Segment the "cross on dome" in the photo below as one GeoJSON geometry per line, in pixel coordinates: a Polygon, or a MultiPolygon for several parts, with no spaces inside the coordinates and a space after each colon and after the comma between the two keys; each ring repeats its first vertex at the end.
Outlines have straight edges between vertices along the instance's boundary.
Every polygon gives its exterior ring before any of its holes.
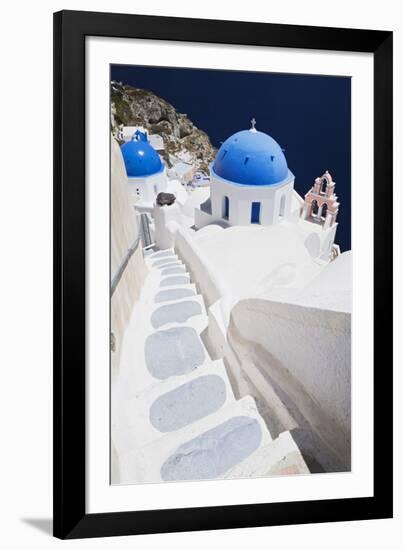
{"type": "Polygon", "coordinates": [[[250,122],[251,122],[251,126],[250,131],[256,131],[254,132],[258,131],[256,129],[256,119],[253,117],[250,122]]]}

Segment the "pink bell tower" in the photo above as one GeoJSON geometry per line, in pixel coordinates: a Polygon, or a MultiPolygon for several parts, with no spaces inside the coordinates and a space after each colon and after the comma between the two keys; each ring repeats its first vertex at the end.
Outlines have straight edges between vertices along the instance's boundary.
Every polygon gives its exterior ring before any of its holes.
{"type": "Polygon", "coordinates": [[[336,220],[339,208],[339,204],[337,196],[335,193],[335,183],[327,170],[322,176],[316,178],[312,187],[305,196],[303,205],[300,216],[304,223],[315,225],[310,226],[319,239],[320,243],[320,254],[319,258],[325,261],[333,261],[340,253],[340,249],[338,245],[334,243],[336,233],[338,224],[336,220]]]}
{"type": "Polygon", "coordinates": [[[305,196],[301,217],[305,220],[322,225],[325,230],[333,226],[336,222],[339,206],[338,198],[334,191],[336,183],[334,182],[330,174],[327,170],[322,176],[316,178],[313,186],[305,196]]]}

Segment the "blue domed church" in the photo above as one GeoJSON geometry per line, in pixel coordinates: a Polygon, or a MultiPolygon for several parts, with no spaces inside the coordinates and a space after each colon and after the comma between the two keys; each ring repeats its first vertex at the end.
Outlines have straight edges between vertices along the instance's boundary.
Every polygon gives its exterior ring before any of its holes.
{"type": "Polygon", "coordinates": [[[167,183],[165,166],[159,155],[150,143],[146,132],[142,132],[138,129],[133,135],[131,140],[121,146],[122,154],[126,170],[129,186],[136,206],[139,210],[143,205],[145,210],[152,208],[155,198],[159,192],[164,191],[167,183]]]}
{"type": "Polygon", "coordinates": [[[284,153],[279,144],[266,133],[258,131],[255,127],[255,121],[253,118],[251,129],[237,132],[228,138],[220,147],[215,159],[210,167],[210,201],[201,206],[200,210],[196,210],[195,217],[195,224],[198,229],[205,225],[224,220],[229,225],[246,225],[251,224],[272,225],[289,216],[291,208],[291,204],[294,182],[294,176],[288,167],[284,153]]]}

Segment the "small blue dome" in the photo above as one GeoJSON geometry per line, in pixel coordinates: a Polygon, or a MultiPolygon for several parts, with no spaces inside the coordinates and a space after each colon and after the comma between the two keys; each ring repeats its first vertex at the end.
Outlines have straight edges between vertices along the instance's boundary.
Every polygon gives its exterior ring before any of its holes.
{"type": "Polygon", "coordinates": [[[289,173],[286,159],[280,146],[272,137],[262,132],[252,129],[238,132],[229,137],[220,147],[213,165],[213,171],[219,176],[234,183],[259,186],[272,185],[279,183],[286,179],[289,173]]]}
{"type": "Polygon", "coordinates": [[[122,145],[121,149],[128,177],[142,177],[158,173],[162,171],[164,167],[159,155],[149,142],[146,134],[137,130],[132,139],[132,140],[122,145]]]}

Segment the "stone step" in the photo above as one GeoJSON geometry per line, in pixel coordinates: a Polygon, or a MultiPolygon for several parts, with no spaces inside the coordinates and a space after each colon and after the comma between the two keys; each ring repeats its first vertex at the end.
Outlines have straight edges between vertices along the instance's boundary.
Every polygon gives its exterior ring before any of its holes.
{"type": "Polygon", "coordinates": [[[185,265],[180,260],[176,259],[174,260],[176,261],[157,266],[151,267],[148,277],[153,288],[157,289],[161,288],[162,289],[167,287],[185,285],[191,283],[190,276],[185,265]]]}
{"type": "Polygon", "coordinates": [[[158,260],[154,262],[153,263],[151,267],[150,265],[150,269],[154,270],[158,270],[161,272],[166,269],[170,268],[179,267],[183,267],[184,265],[182,261],[178,259],[171,259],[169,260],[165,259],[161,259],[163,260],[158,260]]]}
{"type": "Polygon", "coordinates": [[[159,250],[147,255],[147,260],[151,260],[152,261],[163,258],[172,256],[176,256],[176,252],[173,248],[169,248],[171,249],[159,250]]]}
{"type": "Polygon", "coordinates": [[[192,326],[201,332],[207,325],[208,320],[203,298],[200,294],[191,296],[167,303],[155,303],[151,306],[147,325],[151,332],[162,329],[178,325],[183,326],[192,326]]]}
{"type": "Polygon", "coordinates": [[[162,268],[157,269],[161,275],[161,279],[165,278],[169,276],[175,276],[187,274],[186,266],[184,264],[180,263],[174,263],[176,264],[170,263],[172,264],[164,264],[166,265],[162,268]]]}
{"type": "Polygon", "coordinates": [[[180,301],[181,299],[196,296],[197,294],[196,286],[192,283],[191,283],[181,288],[182,287],[164,289],[158,290],[154,297],[154,303],[162,305],[172,302],[180,301]]]}
{"type": "Polygon", "coordinates": [[[206,362],[200,367],[184,375],[174,376],[159,382],[127,399],[114,418],[113,433],[116,435],[120,433],[120,437],[115,437],[115,443],[119,448],[121,452],[127,452],[135,448],[142,447],[160,438],[173,433],[205,417],[234,402],[234,397],[222,359],[214,362],[206,362]],[[119,432],[118,426],[126,426],[126,432],[119,432]]]}
{"type": "Polygon", "coordinates": [[[282,433],[275,439],[262,447],[256,452],[232,468],[226,471],[221,477],[224,479],[261,477],[285,475],[305,475],[310,473],[301,453],[290,432],[288,431],[282,433]]]}
{"type": "Polygon", "coordinates": [[[213,479],[220,477],[228,470],[244,460],[272,440],[271,436],[257,410],[253,398],[246,396],[195,422],[190,425],[162,437],[140,449],[124,453],[119,450],[121,470],[120,483],[148,482],[213,479]]]}
{"type": "MultiPolygon", "coordinates": [[[[149,255],[145,258],[145,262],[147,266],[151,269],[157,268],[158,267],[164,264],[180,261],[176,253],[175,252],[171,252],[165,256],[161,256],[149,255]]],[[[163,252],[167,252],[169,251],[165,251],[163,252]]]]}
{"type": "Polygon", "coordinates": [[[157,258],[153,259],[147,258],[146,261],[147,264],[150,269],[159,269],[164,268],[165,265],[170,265],[168,264],[176,263],[183,264],[182,260],[175,254],[167,257],[157,258]]]}
{"type": "MultiPolygon", "coordinates": [[[[190,372],[211,361],[207,351],[200,337],[200,330],[192,326],[171,325],[160,329],[146,332],[144,326],[139,327],[134,340],[127,347],[131,359],[130,370],[131,387],[123,389],[124,393],[130,395],[139,392],[173,376],[179,376],[190,372]]],[[[207,319],[204,319],[203,327],[207,325],[207,319]]]]}
{"type": "Polygon", "coordinates": [[[179,287],[183,287],[191,283],[190,276],[187,272],[183,274],[179,274],[160,277],[159,284],[159,290],[163,290],[168,288],[179,287]]]}

